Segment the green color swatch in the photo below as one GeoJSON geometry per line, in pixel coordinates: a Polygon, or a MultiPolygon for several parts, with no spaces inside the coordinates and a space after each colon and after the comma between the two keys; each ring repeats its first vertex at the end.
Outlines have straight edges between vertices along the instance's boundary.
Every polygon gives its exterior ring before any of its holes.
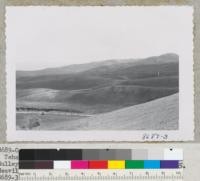
{"type": "Polygon", "coordinates": [[[140,169],[144,168],[144,161],[142,160],[126,160],[125,163],[125,168],[128,169],[140,169]]]}

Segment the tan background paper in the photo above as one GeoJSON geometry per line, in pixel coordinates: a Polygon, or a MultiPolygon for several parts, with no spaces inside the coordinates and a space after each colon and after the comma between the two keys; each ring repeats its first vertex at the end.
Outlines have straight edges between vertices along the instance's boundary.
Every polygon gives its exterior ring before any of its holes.
{"type": "Polygon", "coordinates": [[[200,110],[200,94],[200,59],[199,61],[200,53],[200,1],[198,0],[152,0],[104,0],[6,0],[0,0],[0,143],[6,142],[6,84],[5,79],[6,75],[5,70],[5,47],[6,49],[5,40],[5,6],[7,5],[11,6],[12,5],[24,6],[35,5],[43,5],[50,6],[48,5],[73,6],[89,5],[96,6],[101,6],[105,5],[114,6],[119,5],[117,6],[128,5],[185,5],[194,5],[194,73],[195,103],[194,101],[195,107],[195,142],[200,142],[200,110]]]}

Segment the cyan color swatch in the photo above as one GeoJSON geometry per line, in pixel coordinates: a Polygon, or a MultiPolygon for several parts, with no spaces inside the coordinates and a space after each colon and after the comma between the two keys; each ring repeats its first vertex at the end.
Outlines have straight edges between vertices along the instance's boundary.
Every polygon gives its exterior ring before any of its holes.
{"type": "Polygon", "coordinates": [[[145,160],[144,163],[144,168],[147,169],[160,169],[160,160],[145,160]]]}

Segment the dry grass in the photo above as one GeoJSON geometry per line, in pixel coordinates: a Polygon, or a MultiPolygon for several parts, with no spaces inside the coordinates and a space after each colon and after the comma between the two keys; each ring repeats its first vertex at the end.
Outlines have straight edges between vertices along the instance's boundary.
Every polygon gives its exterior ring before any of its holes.
{"type": "Polygon", "coordinates": [[[90,116],[86,115],[76,114],[77,115],[50,113],[46,113],[43,115],[40,113],[27,113],[25,114],[21,113],[17,113],[17,123],[18,129],[25,129],[48,130],[178,130],[178,102],[178,93],[173,95],[169,96],[152,101],[142,104],[121,109],[107,113],[90,116]],[[36,125],[36,127],[29,128],[32,125],[36,125]],[[38,122],[39,124],[35,123],[33,122],[38,122]]]}

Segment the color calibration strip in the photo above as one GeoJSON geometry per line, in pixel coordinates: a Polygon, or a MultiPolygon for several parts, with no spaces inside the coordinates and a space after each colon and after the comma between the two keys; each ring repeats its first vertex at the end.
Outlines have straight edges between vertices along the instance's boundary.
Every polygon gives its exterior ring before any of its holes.
{"type": "Polygon", "coordinates": [[[181,167],[181,165],[182,161],[176,160],[72,160],[70,161],[20,161],[19,168],[20,169],[176,169],[181,167]]]}
{"type": "Polygon", "coordinates": [[[149,154],[148,150],[144,150],[112,149],[108,150],[98,149],[89,149],[85,150],[75,149],[64,149],[60,150],[52,149],[22,149],[19,153],[19,169],[174,169],[181,168],[183,158],[182,149],[175,149],[177,150],[169,149],[165,149],[162,153],[164,154],[158,154],[154,153],[149,154]]]}

